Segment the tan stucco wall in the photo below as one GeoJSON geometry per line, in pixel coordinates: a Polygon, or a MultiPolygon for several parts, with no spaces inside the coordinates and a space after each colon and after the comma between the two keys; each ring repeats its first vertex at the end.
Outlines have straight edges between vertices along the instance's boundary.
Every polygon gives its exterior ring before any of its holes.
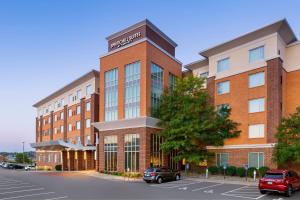
{"type": "Polygon", "coordinates": [[[283,64],[287,72],[295,71],[300,69],[300,42],[298,42],[294,44],[287,47],[286,50],[286,58],[284,63],[283,64]]]}

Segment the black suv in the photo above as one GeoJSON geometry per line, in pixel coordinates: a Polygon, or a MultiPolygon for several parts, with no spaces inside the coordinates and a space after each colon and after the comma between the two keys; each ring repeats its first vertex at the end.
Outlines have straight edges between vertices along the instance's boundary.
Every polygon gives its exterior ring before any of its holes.
{"type": "Polygon", "coordinates": [[[156,182],[159,184],[163,182],[163,181],[172,180],[180,180],[180,173],[177,171],[172,170],[167,168],[161,167],[150,167],[146,169],[144,173],[143,180],[148,183],[152,182],[156,182]]]}

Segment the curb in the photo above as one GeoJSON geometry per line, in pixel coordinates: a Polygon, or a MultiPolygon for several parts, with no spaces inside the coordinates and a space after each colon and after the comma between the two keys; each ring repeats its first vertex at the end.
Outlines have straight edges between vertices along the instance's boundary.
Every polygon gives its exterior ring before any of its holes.
{"type": "Polygon", "coordinates": [[[229,184],[238,185],[253,186],[257,186],[258,184],[258,182],[252,182],[240,181],[228,180],[224,179],[226,180],[214,179],[208,179],[196,178],[192,178],[188,177],[186,178],[182,178],[185,180],[189,180],[203,182],[209,182],[220,183],[229,184]]]}

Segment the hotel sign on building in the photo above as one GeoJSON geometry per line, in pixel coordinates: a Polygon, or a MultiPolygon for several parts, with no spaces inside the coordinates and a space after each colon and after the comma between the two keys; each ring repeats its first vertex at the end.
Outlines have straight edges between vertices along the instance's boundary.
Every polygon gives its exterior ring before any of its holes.
{"type": "Polygon", "coordinates": [[[130,43],[134,41],[134,39],[141,37],[141,32],[137,32],[124,38],[116,41],[117,42],[112,42],[114,43],[110,44],[110,48],[112,49],[115,48],[119,48],[130,43]]]}

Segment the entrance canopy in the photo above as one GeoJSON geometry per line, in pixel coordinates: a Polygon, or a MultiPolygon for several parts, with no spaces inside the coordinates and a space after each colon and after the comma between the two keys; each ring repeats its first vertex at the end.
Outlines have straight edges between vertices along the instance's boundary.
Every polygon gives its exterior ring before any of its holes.
{"type": "Polygon", "coordinates": [[[90,150],[96,150],[96,147],[94,146],[84,146],[80,144],[74,144],[68,143],[62,140],[58,140],[54,141],[47,141],[43,142],[31,143],[31,147],[34,148],[44,150],[83,150],[81,151],[90,150]]]}

